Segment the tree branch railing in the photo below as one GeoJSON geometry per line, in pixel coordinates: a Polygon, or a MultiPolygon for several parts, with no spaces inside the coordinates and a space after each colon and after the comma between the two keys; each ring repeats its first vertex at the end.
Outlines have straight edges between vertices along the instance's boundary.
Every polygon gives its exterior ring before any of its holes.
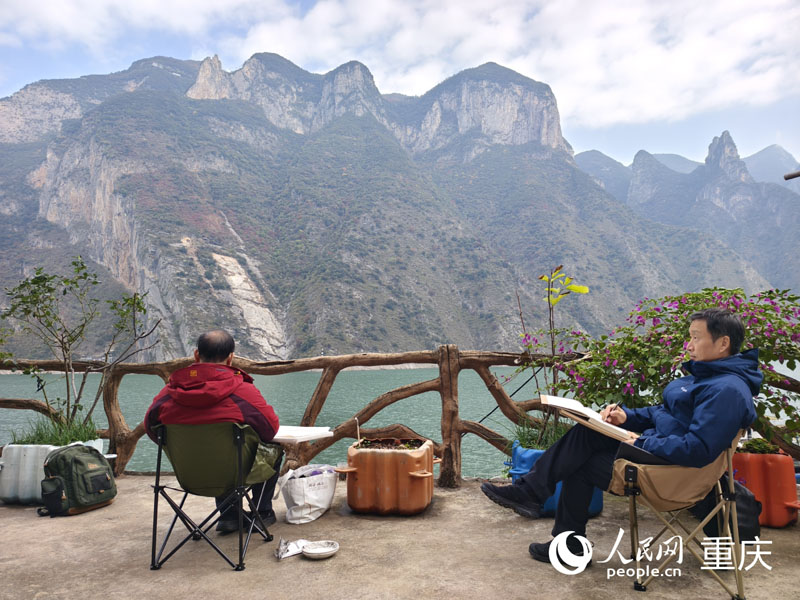
{"type": "MultiPolygon", "coordinates": [[[[459,414],[458,375],[462,370],[471,369],[478,374],[504,416],[516,424],[523,418],[536,422],[526,412],[542,408],[537,399],[516,401],[511,398],[491,371],[490,367],[552,364],[553,356],[497,352],[461,351],[454,345],[444,345],[433,351],[418,351],[398,353],[371,353],[315,357],[292,360],[259,362],[236,357],[233,365],[252,375],[277,375],[321,369],[321,375],[299,425],[314,426],[337,376],[342,370],[353,367],[374,367],[419,364],[438,365],[439,377],[391,389],[373,399],[351,417],[333,428],[333,437],[315,441],[285,445],[286,457],[285,468],[294,468],[308,463],[321,452],[342,439],[357,437],[356,418],[363,438],[397,437],[402,438],[428,439],[402,424],[370,429],[362,426],[385,408],[406,398],[429,392],[438,392],[441,400],[441,441],[433,440],[435,455],[442,459],[437,484],[442,487],[459,487],[461,482],[461,440],[464,435],[473,434],[500,450],[506,451],[510,440],[482,424],[461,419],[459,414]]],[[[132,430],[126,422],[119,405],[118,392],[123,377],[129,374],[157,375],[166,383],[171,373],[192,363],[189,357],[165,362],[149,363],[123,363],[115,365],[104,382],[103,403],[108,422],[108,429],[98,431],[101,437],[109,439],[109,452],[118,456],[113,462],[114,474],[121,475],[131,458],[138,441],[146,432],[141,421],[132,430]]],[[[46,403],[32,399],[0,399],[0,408],[10,408],[34,410],[49,416],[46,403]]],[[[43,370],[62,371],[64,366],[58,361],[15,360],[17,367],[36,366],[43,370]]],[[[98,361],[77,361],[73,364],[77,371],[98,370],[98,361]]],[[[561,360],[581,360],[581,355],[560,356],[561,360]]],[[[783,448],[791,454],[800,449],[792,444],[790,448],[783,448]]],[[[787,381],[788,387],[798,387],[798,381],[787,381]]]]}
{"type": "MultiPolygon", "coordinates": [[[[418,351],[398,353],[371,353],[316,357],[291,360],[258,362],[236,357],[233,365],[252,375],[277,375],[321,369],[321,375],[299,425],[314,426],[338,374],[345,369],[353,367],[374,367],[416,364],[438,365],[439,377],[402,386],[388,391],[373,399],[351,417],[333,428],[333,437],[315,441],[286,445],[286,468],[293,468],[308,463],[321,452],[342,439],[357,437],[357,421],[363,438],[394,437],[428,439],[401,423],[379,428],[364,428],[364,424],[385,408],[407,398],[430,392],[438,392],[441,399],[441,441],[432,440],[435,454],[442,459],[438,483],[441,487],[459,487],[461,480],[461,441],[464,434],[471,433],[503,451],[509,443],[506,438],[482,424],[462,420],[459,415],[458,376],[462,369],[474,369],[484,382],[505,416],[516,423],[530,409],[538,408],[538,400],[516,402],[509,397],[489,369],[494,366],[519,366],[522,360],[529,362],[538,358],[516,353],[461,351],[455,345],[445,345],[434,351],[418,351]]],[[[141,422],[132,429],[126,422],[119,403],[118,392],[122,379],[129,374],[145,374],[156,375],[166,382],[171,373],[192,363],[189,357],[165,362],[151,363],[123,363],[113,366],[104,384],[103,403],[109,428],[98,431],[101,437],[109,439],[109,452],[118,456],[112,461],[116,475],[123,473],[134,452],[136,444],[145,432],[141,422]]],[[[31,409],[47,415],[46,405],[38,400],[0,399],[0,408],[31,409]]],[[[43,370],[60,371],[64,367],[57,360],[16,360],[16,367],[35,366],[43,370]]],[[[75,371],[97,370],[101,366],[98,361],[75,361],[75,371]]]]}

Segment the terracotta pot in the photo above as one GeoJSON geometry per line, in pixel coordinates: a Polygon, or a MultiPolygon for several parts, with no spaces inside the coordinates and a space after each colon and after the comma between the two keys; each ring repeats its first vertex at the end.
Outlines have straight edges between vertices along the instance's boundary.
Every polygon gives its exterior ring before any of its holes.
{"type": "Polygon", "coordinates": [[[755,454],[738,452],[733,455],[734,478],[750,490],[762,505],[762,510],[759,520],[760,525],[771,527],[783,527],[796,521],[800,504],[798,500],[793,461],[789,455],[775,454],[755,454]]]}
{"type": "Polygon", "coordinates": [[[432,500],[433,490],[433,444],[429,439],[419,449],[389,449],[357,448],[358,441],[348,448],[347,468],[336,468],[338,472],[347,473],[347,502],[352,510],[359,513],[400,514],[406,515],[415,514],[425,510],[432,500]]]}

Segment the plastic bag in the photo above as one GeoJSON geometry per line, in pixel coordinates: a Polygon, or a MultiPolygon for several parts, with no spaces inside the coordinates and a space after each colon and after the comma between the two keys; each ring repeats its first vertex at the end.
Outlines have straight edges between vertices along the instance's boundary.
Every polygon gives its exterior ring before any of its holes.
{"type": "Polygon", "coordinates": [[[316,464],[311,464],[289,471],[281,478],[279,483],[287,509],[286,518],[287,522],[295,524],[308,523],[322,516],[331,506],[338,477],[332,465],[316,464]]]}

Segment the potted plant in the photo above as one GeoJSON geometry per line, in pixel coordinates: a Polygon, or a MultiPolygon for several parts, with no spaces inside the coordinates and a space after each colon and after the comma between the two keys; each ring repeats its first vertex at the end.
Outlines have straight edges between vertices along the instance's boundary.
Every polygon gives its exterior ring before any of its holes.
{"type": "Polygon", "coordinates": [[[359,513],[399,514],[408,515],[423,512],[431,502],[433,491],[433,464],[439,460],[433,457],[433,444],[430,440],[414,439],[359,439],[348,448],[347,467],[336,468],[337,472],[347,473],[347,502],[351,509],[359,513]]]}
{"type": "Polygon", "coordinates": [[[145,349],[140,343],[154,331],[159,322],[146,331],[141,316],[146,312],[143,297],[137,294],[104,301],[113,323],[101,359],[78,364],[77,354],[89,335],[90,327],[101,314],[102,302],[91,293],[99,283],[97,275],[89,270],[80,256],[71,261],[72,271],[69,275],[48,274],[41,267],[14,287],[6,290],[8,307],[0,314],[0,318],[14,324],[19,332],[42,345],[55,360],[63,376],[54,378],[45,374],[39,364],[33,361],[14,361],[6,351],[2,357],[4,366],[31,376],[44,400],[0,400],[0,406],[33,410],[45,416],[47,420],[34,422],[28,431],[13,435],[13,443],[3,448],[0,470],[0,498],[5,502],[35,503],[41,500],[39,483],[44,476],[42,466],[44,459],[52,449],[74,442],[88,442],[99,450],[103,449],[92,415],[101,397],[104,383],[114,366],[145,349]],[[89,373],[100,373],[100,381],[91,403],[87,406],[84,401],[89,373]]]}
{"type": "Polygon", "coordinates": [[[798,501],[793,459],[781,452],[777,445],[772,444],[763,438],[753,438],[742,443],[733,457],[734,476],[739,482],[750,490],[762,505],[762,511],[759,518],[759,525],[773,527],[782,527],[796,521],[800,505],[798,501]]]}

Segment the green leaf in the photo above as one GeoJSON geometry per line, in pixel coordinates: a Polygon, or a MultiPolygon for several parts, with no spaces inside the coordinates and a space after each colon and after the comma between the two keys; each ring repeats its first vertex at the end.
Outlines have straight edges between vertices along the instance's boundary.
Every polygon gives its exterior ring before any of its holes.
{"type": "Polygon", "coordinates": [[[586,286],[574,284],[571,284],[566,286],[569,290],[576,293],[585,294],[589,292],[589,288],[586,286]]]}

